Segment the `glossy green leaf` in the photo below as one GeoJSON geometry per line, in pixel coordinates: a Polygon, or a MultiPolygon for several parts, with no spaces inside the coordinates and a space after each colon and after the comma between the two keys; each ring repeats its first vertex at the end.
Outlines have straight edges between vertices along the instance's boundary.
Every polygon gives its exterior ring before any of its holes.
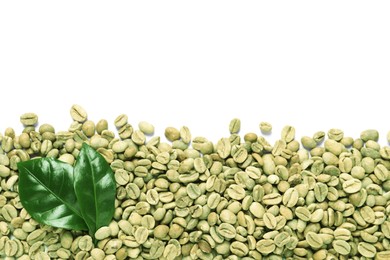
{"type": "Polygon", "coordinates": [[[109,224],[114,214],[115,206],[116,185],[113,173],[109,165],[103,157],[91,147],[84,143],[78,156],[74,170],[74,184],[76,195],[81,211],[81,213],[88,227],[90,234],[94,234],[97,229],[101,227],[109,224]]]}
{"type": "Polygon", "coordinates": [[[19,177],[19,194],[22,205],[33,218],[38,222],[56,227],[77,230],[87,230],[87,226],[78,207],[77,200],[74,189],[73,167],[70,165],[52,158],[41,158],[18,163],[19,177]]]}

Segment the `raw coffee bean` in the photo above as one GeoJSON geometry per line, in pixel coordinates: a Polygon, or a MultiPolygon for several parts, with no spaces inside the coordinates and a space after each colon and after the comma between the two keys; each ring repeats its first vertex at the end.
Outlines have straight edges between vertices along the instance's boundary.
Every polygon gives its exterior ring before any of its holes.
{"type": "Polygon", "coordinates": [[[235,255],[239,257],[243,257],[247,255],[249,251],[248,247],[243,243],[238,241],[234,241],[230,246],[230,251],[235,255]]]}
{"type": "Polygon", "coordinates": [[[184,126],[180,128],[180,137],[182,141],[186,144],[189,144],[191,141],[191,137],[192,139],[191,133],[188,127],[186,126],[184,126]]]}
{"type": "Polygon", "coordinates": [[[348,255],[350,253],[351,249],[350,243],[349,245],[348,242],[344,240],[337,240],[337,239],[333,241],[332,244],[333,247],[336,252],[342,255],[348,255]]]}
{"type": "Polygon", "coordinates": [[[141,121],[138,125],[138,126],[140,130],[141,131],[146,135],[153,135],[153,134],[155,130],[154,126],[151,124],[145,121],[141,121]]]}
{"type": "Polygon", "coordinates": [[[295,128],[291,126],[285,126],[282,130],[281,135],[281,139],[288,143],[294,140],[295,136],[295,128]]]}
{"type": "Polygon", "coordinates": [[[82,130],[87,137],[92,137],[94,135],[95,131],[95,125],[93,121],[89,120],[87,120],[87,121],[83,123],[82,128],[82,130]]]}
{"type": "Polygon", "coordinates": [[[316,143],[319,144],[324,140],[326,134],[324,133],[326,132],[320,131],[319,131],[315,133],[312,138],[313,138],[316,143]]]}
{"type": "Polygon", "coordinates": [[[38,116],[34,113],[26,113],[20,116],[20,122],[25,126],[33,126],[37,124],[38,120],[38,116]]]}
{"type": "Polygon", "coordinates": [[[272,131],[272,125],[270,123],[266,122],[261,122],[259,126],[260,129],[262,133],[266,134],[270,134],[272,131]]]}
{"type": "Polygon", "coordinates": [[[87,114],[85,110],[79,105],[76,104],[71,107],[70,114],[73,120],[81,123],[85,122],[87,119],[87,114]]]}
{"type": "Polygon", "coordinates": [[[231,239],[235,237],[236,235],[236,229],[230,224],[226,223],[222,223],[218,228],[218,233],[222,236],[228,239],[231,239]]]}
{"type": "Polygon", "coordinates": [[[117,129],[119,129],[126,125],[128,122],[128,116],[124,114],[122,114],[118,116],[117,117],[114,121],[114,124],[117,129]]]}
{"type": "Polygon", "coordinates": [[[350,193],[355,193],[359,191],[361,189],[362,185],[360,180],[352,178],[352,179],[346,181],[342,184],[343,190],[347,193],[352,194],[350,193]]]}
{"type": "Polygon", "coordinates": [[[320,236],[316,233],[312,232],[307,232],[306,236],[305,237],[307,242],[311,247],[315,248],[319,248],[323,245],[323,241],[320,236]]]}
{"type": "Polygon", "coordinates": [[[179,140],[180,138],[180,131],[173,127],[167,127],[165,130],[165,136],[167,139],[168,140],[172,142],[176,140],[179,140]]]}
{"type": "Polygon", "coordinates": [[[108,129],[108,124],[107,120],[103,119],[102,119],[98,121],[96,125],[96,132],[100,135],[101,135],[103,131],[108,129]]]}
{"type": "Polygon", "coordinates": [[[232,134],[236,134],[240,131],[241,123],[240,119],[236,118],[235,118],[231,120],[229,126],[229,132],[232,134]]]}
{"type": "Polygon", "coordinates": [[[295,211],[296,216],[303,221],[307,222],[308,221],[310,220],[311,216],[311,214],[309,210],[305,207],[297,207],[295,211]]]}
{"type": "Polygon", "coordinates": [[[109,227],[102,227],[98,229],[95,234],[95,238],[99,240],[102,240],[109,237],[111,235],[111,231],[109,227]]]}
{"type": "Polygon", "coordinates": [[[81,250],[86,251],[90,251],[93,247],[93,242],[91,237],[87,235],[82,237],[81,237],[78,242],[78,245],[81,250]]]}
{"type": "Polygon", "coordinates": [[[316,147],[317,146],[317,142],[312,138],[307,136],[305,136],[301,138],[301,142],[304,147],[309,150],[310,150],[316,147]]]}
{"type": "Polygon", "coordinates": [[[376,260],[385,260],[390,259],[390,251],[384,251],[380,252],[377,252],[376,256],[375,257],[376,260]]]}
{"type": "Polygon", "coordinates": [[[378,131],[373,129],[368,129],[370,130],[366,130],[361,133],[360,138],[365,142],[369,141],[370,140],[374,141],[378,141],[379,137],[379,135],[378,131]]]}
{"type": "Polygon", "coordinates": [[[282,201],[285,206],[290,207],[290,208],[295,206],[297,203],[299,198],[299,194],[297,190],[294,188],[291,188],[287,189],[283,196],[283,200],[282,201]]]}
{"type": "Polygon", "coordinates": [[[329,139],[337,141],[340,141],[344,136],[344,132],[342,130],[335,128],[333,128],[328,131],[328,135],[329,139]]]}
{"type": "Polygon", "coordinates": [[[135,240],[141,245],[146,242],[147,238],[148,238],[149,232],[145,227],[141,226],[142,227],[137,228],[134,234],[135,240]]]}
{"type": "Polygon", "coordinates": [[[363,256],[369,258],[373,258],[376,254],[377,251],[374,245],[364,242],[360,242],[357,247],[359,253],[363,256]]]}
{"type": "Polygon", "coordinates": [[[169,227],[165,225],[160,225],[156,226],[153,232],[155,238],[162,239],[163,239],[168,235],[169,231],[169,227]]]}
{"type": "Polygon", "coordinates": [[[267,255],[274,251],[276,247],[273,240],[271,239],[260,239],[256,244],[256,250],[265,255],[267,255]]]}

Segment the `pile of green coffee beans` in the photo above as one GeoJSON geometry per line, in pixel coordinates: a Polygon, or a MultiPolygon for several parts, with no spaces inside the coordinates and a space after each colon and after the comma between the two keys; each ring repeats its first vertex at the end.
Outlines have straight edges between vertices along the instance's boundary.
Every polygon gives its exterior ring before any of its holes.
{"type": "Polygon", "coordinates": [[[1,184],[0,207],[0,255],[2,259],[215,259],[316,259],[390,259],[390,147],[378,144],[379,133],[375,130],[366,130],[356,139],[345,136],[342,130],[330,129],[327,133],[320,131],[311,136],[303,136],[300,141],[295,140],[295,129],[291,126],[284,127],[280,138],[272,146],[264,136],[272,131],[272,126],[265,122],[260,123],[260,133],[246,133],[242,139],[238,133],[240,129],[240,120],[234,118],[229,125],[230,135],[221,139],[215,144],[204,137],[192,137],[189,129],[184,126],[179,129],[172,127],[165,128],[165,136],[170,143],[162,142],[158,136],[153,137],[154,126],[146,122],[140,122],[137,130],[129,123],[127,115],[119,115],[114,122],[119,138],[108,127],[108,122],[104,119],[95,123],[87,119],[87,114],[81,106],[74,105],[70,111],[73,122],[67,131],[56,131],[50,124],[43,124],[37,127],[38,119],[34,113],[28,113],[21,116],[24,132],[17,136],[12,128],[6,129],[4,135],[0,135],[0,176],[1,184]],[[116,207],[112,222],[95,233],[96,243],[84,232],[59,229],[37,223],[22,207],[18,194],[18,180],[17,163],[37,156],[56,158],[73,165],[83,142],[87,142],[102,155],[114,171],[117,184],[116,207]]]}

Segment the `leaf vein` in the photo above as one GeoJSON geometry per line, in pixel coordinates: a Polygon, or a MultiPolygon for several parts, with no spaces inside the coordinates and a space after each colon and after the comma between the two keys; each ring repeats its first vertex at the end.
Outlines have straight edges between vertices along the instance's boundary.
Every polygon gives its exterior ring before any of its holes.
{"type": "Polygon", "coordinates": [[[82,218],[82,216],[78,213],[76,209],[68,203],[58,196],[57,195],[57,194],[48,187],[38,178],[32,173],[29,169],[25,168],[31,177],[33,178],[43,187],[58,200],[68,207],[68,208],[78,216],[82,218]]]}

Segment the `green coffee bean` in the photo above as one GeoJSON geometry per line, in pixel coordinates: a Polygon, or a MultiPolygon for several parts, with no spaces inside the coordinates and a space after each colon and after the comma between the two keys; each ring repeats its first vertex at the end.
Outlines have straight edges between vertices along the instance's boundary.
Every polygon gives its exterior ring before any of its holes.
{"type": "Polygon", "coordinates": [[[374,223],[375,219],[375,213],[372,208],[368,206],[363,206],[365,207],[360,208],[360,213],[364,220],[368,223],[374,223]]]}
{"type": "Polygon", "coordinates": [[[37,124],[38,120],[38,116],[34,113],[26,113],[20,116],[20,122],[25,126],[33,126],[37,124]]]}
{"type": "Polygon", "coordinates": [[[280,194],[276,193],[271,193],[273,194],[268,194],[263,197],[262,200],[263,204],[268,205],[275,205],[280,204],[280,203],[282,200],[282,196],[280,194]]]}
{"type": "Polygon", "coordinates": [[[231,239],[235,237],[236,236],[236,232],[235,227],[228,223],[223,223],[221,224],[220,224],[217,230],[220,235],[228,239],[231,239]]]}
{"type": "Polygon", "coordinates": [[[217,153],[218,153],[220,157],[224,159],[228,157],[230,155],[231,151],[231,144],[228,138],[223,138],[219,140],[216,146],[217,153]]]}
{"type": "Polygon", "coordinates": [[[104,226],[104,227],[99,228],[95,233],[95,238],[99,240],[102,240],[109,237],[111,235],[111,231],[109,227],[104,226]]]}
{"type": "Polygon", "coordinates": [[[123,242],[119,239],[112,239],[111,241],[110,239],[104,247],[104,252],[107,254],[112,254],[118,251],[119,248],[121,248],[123,242]]]}
{"type": "Polygon", "coordinates": [[[330,139],[329,139],[325,141],[324,145],[326,150],[332,153],[337,156],[340,155],[344,148],[342,144],[337,142],[337,141],[330,139]]]}
{"type": "Polygon", "coordinates": [[[368,129],[370,130],[366,130],[362,132],[361,131],[360,138],[365,142],[366,142],[370,140],[374,141],[378,141],[379,137],[379,135],[378,131],[373,129],[368,129]]]}
{"type": "Polygon", "coordinates": [[[281,155],[283,150],[286,148],[286,142],[283,140],[277,140],[275,144],[272,151],[272,155],[277,156],[281,155]]]}
{"type": "Polygon", "coordinates": [[[11,172],[11,170],[7,167],[3,165],[0,165],[0,177],[4,178],[9,176],[11,172]]]}
{"type": "Polygon", "coordinates": [[[271,239],[260,239],[256,244],[256,250],[265,255],[267,255],[274,251],[276,247],[273,240],[271,239]]]}
{"type": "Polygon", "coordinates": [[[323,218],[324,214],[324,210],[320,208],[320,209],[315,210],[312,214],[311,212],[310,222],[315,223],[316,223],[320,222],[323,218]]]}
{"type": "Polygon", "coordinates": [[[262,218],[264,216],[265,212],[264,206],[258,202],[255,201],[254,203],[253,201],[249,208],[249,211],[257,218],[262,218]]]}
{"type": "Polygon", "coordinates": [[[274,215],[270,213],[265,213],[263,216],[263,220],[265,225],[268,229],[272,229],[271,230],[276,228],[277,222],[277,221],[274,215]]]}
{"type": "Polygon", "coordinates": [[[85,110],[80,106],[76,104],[71,107],[70,114],[73,120],[78,122],[83,123],[87,118],[87,114],[85,110]]]}
{"type": "Polygon", "coordinates": [[[132,141],[136,144],[139,145],[143,145],[145,143],[146,139],[144,133],[139,130],[135,130],[132,134],[131,137],[132,141]]]}
{"type": "Polygon", "coordinates": [[[128,122],[128,116],[124,114],[120,114],[119,117],[118,115],[114,121],[114,124],[117,129],[119,129],[126,125],[128,122]]]}
{"type": "Polygon", "coordinates": [[[314,141],[318,144],[319,144],[324,140],[325,136],[325,132],[321,131],[319,131],[315,133],[312,138],[313,138],[314,141]]]}
{"type": "Polygon", "coordinates": [[[66,259],[70,258],[71,254],[71,251],[66,249],[61,248],[56,251],[57,256],[61,258],[66,259]]]}
{"type": "Polygon", "coordinates": [[[79,241],[78,242],[78,247],[82,250],[86,251],[90,251],[91,250],[93,246],[93,242],[91,237],[87,235],[82,237],[81,237],[79,241]]]}
{"type": "Polygon", "coordinates": [[[128,143],[124,141],[117,141],[119,142],[115,142],[112,146],[112,150],[116,153],[123,153],[128,147],[128,143]]]}
{"type": "Polygon", "coordinates": [[[265,174],[269,175],[274,174],[276,165],[275,166],[274,157],[271,155],[267,154],[263,156],[263,170],[265,174]]]}
{"type": "Polygon", "coordinates": [[[305,237],[307,242],[311,247],[316,248],[320,248],[323,244],[322,238],[316,233],[312,232],[307,232],[305,237]]]}
{"type": "Polygon", "coordinates": [[[17,217],[17,210],[11,205],[7,204],[1,209],[1,213],[4,219],[8,221],[9,222],[11,222],[11,220],[17,217]]]}
{"type": "Polygon", "coordinates": [[[231,120],[229,124],[229,132],[232,134],[236,134],[240,131],[241,123],[240,119],[236,118],[235,118],[231,120]]]}
{"type": "Polygon", "coordinates": [[[375,256],[376,258],[374,259],[379,260],[383,260],[390,259],[390,251],[384,251],[380,252],[377,252],[376,256],[375,256]]]}
{"type": "Polygon", "coordinates": [[[72,232],[66,231],[60,235],[60,244],[63,248],[68,249],[70,249],[73,241],[73,237],[71,233],[72,232]]]}
{"type": "Polygon", "coordinates": [[[199,187],[198,185],[197,187],[197,185],[193,183],[189,183],[186,188],[187,192],[187,193],[190,198],[195,200],[197,198],[201,195],[201,191],[199,187]]]}
{"type": "Polygon", "coordinates": [[[137,228],[134,234],[135,239],[140,245],[146,242],[146,241],[148,237],[149,233],[147,229],[145,227],[141,226],[142,227],[137,228]]]}
{"type": "Polygon", "coordinates": [[[69,164],[72,165],[74,164],[75,160],[74,156],[70,154],[64,154],[62,155],[58,158],[59,160],[69,164]]]}
{"type": "Polygon", "coordinates": [[[234,241],[230,246],[230,251],[235,255],[239,257],[243,257],[247,255],[249,252],[249,250],[247,246],[243,243],[238,241],[234,241]]]}
{"type": "Polygon", "coordinates": [[[126,189],[128,196],[132,199],[137,199],[140,195],[140,190],[139,188],[136,184],[132,183],[128,183],[130,184],[126,185],[126,189]]]}
{"type": "Polygon", "coordinates": [[[303,221],[307,222],[308,221],[310,220],[311,216],[311,214],[309,210],[305,207],[297,207],[295,211],[296,216],[303,221]]]}
{"type": "Polygon", "coordinates": [[[344,134],[342,130],[334,128],[333,128],[328,131],[328,136],[331,140],[340,141],[344,136],[344,134]]]}
{"type": "Polygon", "coordinates": [[[357,247],[359,253],[363,256],[369,258],[373,258],[376,254],[377,251],[375,247],[371,244],[364,242],[360,242],[357,247]]]}
{"type": "Polygon", "coordinates": [[[287,189],[283,196],[283,197],[282,201],[285,206],[290,207],[290,208],[295,206],[296,205],[298,201],[299,195],[298,191],[294,188],[291,188],[287,189]]]}
{"type": "Polygon", "coordinates": [[[355,193],[359,191],[361,189],[362,185],[360,180],[356,179],[351,179],[346,181],[342,184],[343,190],[347,193],[355,193]]]}
{"type": "Polygon", "coordinates": [[[155,224],[155,220],[152,216],[148,215],[144,215],[146,216],[143,216],[141,221],[141,225],[150,230],[154,228],[155,224]]]}
{"type": "MultiPolygon", "coordinates": [[[[133,133],[133,129],[132,125],[128,124],[126,124],[124,125],[118,129],[119,136],[121,139],[125,139],[129,138],[132,134],[133,133]]],[[[105,131],[103,131],[102,135],[104,135],[105,131]]],[[[105,137],[106,139],[108,138],[106,137],[105,137]]]]}
{"type": "Polygon", "coordinates": [[[260,129],[262,133],[266,134],[270,134],[272,131],[272,125],[270,123],[266,122],[261,122],[259,126],[260,129]]]}
{"type": "Polygon", "coordinates": [[[220,216],[221,221],[227,223],[234,225],[237,221],[237,217],[236,216],[232,211],[225,209],[221,211],[220,216]]]}
{"type": "Polygon", "coordinates": [[[180,136],[180,131],[173,127],[167,127],[165,130],[165,136],[168,140],[172,142],[176,140],[179,140],[180,136]]]}
{"type": "Polygon", "coordinates": [[[100,135],[101,135],[103,131],[108,129],[108,124],[107,120],[103,119],[102,119],[98,121],[96,125],[96,132],[100,135]]]}
{"type": "Polygon", "coordinates": [[[242,163],[246,160],[248,156],[248,152],[247,151],[244,147],[240,147],[240,148],[236,150],[233,154],[233,160],[237,163],[242,163]]]}
{"type": "Polygon", "coordinates": [[[285,246],[289,241],[289,237],[290,238],[288,233],[286,232],[282,232],[278,234],[277,234],[274,239],[275,245],[281,247],[285,246]]]}
{"type": "Polygon", "coordinates": [[[17,252],[18,248],[18,247],[17,243],[13,240],[8,240],[5,244],[4,251],[5,255],[9,257],[15,256],[17,252]]]}
{"type": "Polygon", "coordinates": [[[305,136],[301,138],[301,142],[304,147],[309,150],[310,150],[316,147],[317,146],[317,142],[312,138],[307,136],[305,136]]]}
{"type": "Polygon", "coordinates": [[[327,196],[328,194],[328,186],[326,184],[322,183],[316,183],[314,187],[314,193],[315,197],[318,202],[323,202],[327,196]]]}
{"type": "Polygon", "coordinates": [[[227,189],[227,193],[229,196],[231,198],[235,200],[241,200],[246,196],[244,188],[241,187],[241,186],[233,184],[227,189]]]}
{"type": "Polygon", "coordinates": [[[82,126],[82,130],[84,134],[88,137],[92,137],[94,135],[95,131],[95,125],[93,121],[89,120],[88,120],[84,122],[82,126]]]}
{"type": "Polygon", "coordinates": [[[288,143],[294,140],[295,136],[295,128],[291,126],[285,126],[282,130],[281,135],[281,139],[288,143]]]}
{"type": "Polygon", "coordinates": [[[215,247],[215,243],[212,239],[211,236],[207,235],[209,236],[204,236],[204,238],[210,237],[206,240],[202,239],[198,242],[199,249],[206,253],[211,253],[212,251],[212,246],[213,248],[215,247]],[[213,246],[209,245],[212,244],[213,246]]]}
{"type": "Polygon", "coordinates": [[[37,242],[40,241],[46,236],[47,232],[41,229],[36,229],[28,235],[26,240],[29,245],[32,245],[37,242]]]}
{"type": "Polygon", "coordinates": [[[141,132],[142,131],[144,134],[149,135],[153,135],[155,129],[153,125],[145,121],[141,121],[138,125],[138,126],[141,132]]]}
{"type": "Polygon", "coordinates": [[[374,173],[378,180],[382,181],[382,182],[387,180],[389,176],[389,172],[387,168],[383,165],[379,164],[375,166],[374,173]]]}
{"type": "Polygon", "coordinates": [[[180,137],[182,141],[186,144],[189,144],[191,141],[191,133],[188,127],[187,126],[183,126],[182,128],[181,126],[179,133],[180,131],[180,137]]]}
{"type": "Polygon", "coordinates": [[[337,239],[333,241],[332,244],[333,247],[336,252],[342,255],[348,255],[350,253],[351,249],[351,248],[350,244],[346,243],[348,242],[344,240],[337,240],[337,239]]]}
{"type": "Polygon", "coordinates": [[[157,205],[159,201],[159,196],[157,191],[153,189],[149,190],[148,190],[146,194],[146,198],[147,202],[151,205],[157,205]]]}
{"type": "Polygon", "coordinates": [[[159,225],[157,226],[156,226],[153,233],[155,238],[163,239],[168,235],[169,231],[169,227],[165,225],[159,225]]]}
{"type": "Polygon", "coordinates": [[[143,215],[147,214],[150,210],[150,206],[147,202],[141,201],[137,203],[135,207],[135,210],[138,214],[143,215]]]}
{"type": "Polygon", "coordinates": [[[334,231],[334,235],[335,239],[348,241],[351,237],[351,233],[348,229],[342,228],[338,228],[334,231]]]}

